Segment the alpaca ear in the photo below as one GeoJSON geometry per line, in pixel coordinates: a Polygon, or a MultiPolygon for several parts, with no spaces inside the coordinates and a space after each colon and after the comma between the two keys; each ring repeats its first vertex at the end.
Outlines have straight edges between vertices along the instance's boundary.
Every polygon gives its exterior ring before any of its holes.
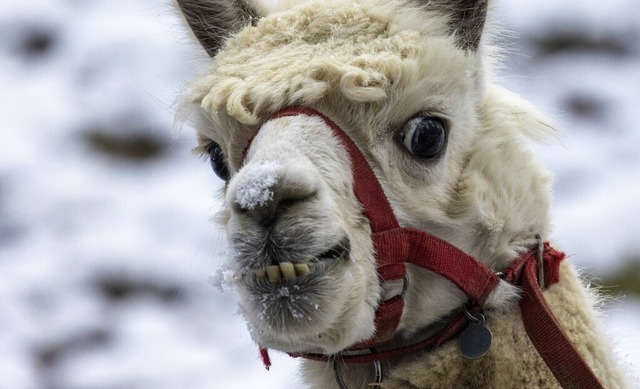
{"type": "Polygon", "coordinates": [[[420,0],[426,3],[427,9],[434,9],[442,11],[450,16],[450,26],[451,30],[455,35],[461,48],[465,50],[476,51],[478,48],[486,20],[489,0],[447,0],[449,1],[420,0]]]}
{"type": "Polygon", "coordinates": [[[214,57],[222,46],[227,37],[239,31],[247,25],[255,25],[260,16],[258,10],[247,0],[175,0],[187,23],[197,39],[202,46],[211,57],[214,57]]]}

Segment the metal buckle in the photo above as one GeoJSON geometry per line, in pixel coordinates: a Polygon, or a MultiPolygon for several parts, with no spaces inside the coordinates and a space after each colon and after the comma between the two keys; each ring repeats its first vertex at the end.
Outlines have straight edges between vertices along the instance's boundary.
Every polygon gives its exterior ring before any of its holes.
{"type": "MultiPolygon", "coordinates": [[[[333,368],[336,381],[338,385],[339,389],[348,389],[341,372],[340,365],[340,357],[343,353],[339,353],[333,360],[333,368]]],[[[382,384],[383,372],[382,365],[380,360],[374,360],[373,364],[375,376],[375,381],[367,385],[373,389],[381,389],[379,384],[382,384]]],[[[376,354],[375,349],[370,349],[370,354],[376,354]]]]}
{"type": "Polygon", "coordinates": [[[405,294],[408,288],[408,278],[406,275],[401,279],[396,279],[384,282],[382,286],[382,301],[388,301],[397,296],[404,297],[405,294]],[[400,282],[402,282],[401,289],[400,286],[400,282]]]}
{"type": "Polygon", "coordinates": [[[339,388],[342,389],[348,389],[348,388],[345,383],[341,373],[339,357],[342,354],[339,354],[334,358],[333,363],[333,367],[335,378],[339,388]]]}
{"type": "Polygon", "coordinates": [[[376,360],[373,362],[375,374],[375,382],[372,384],[367,385],[373,388],[371,389],[380,389],[380,385],[376,385],[382,383],[382,377],[383,373],[382,370],[382,366],[380,360],[376,360]]]}

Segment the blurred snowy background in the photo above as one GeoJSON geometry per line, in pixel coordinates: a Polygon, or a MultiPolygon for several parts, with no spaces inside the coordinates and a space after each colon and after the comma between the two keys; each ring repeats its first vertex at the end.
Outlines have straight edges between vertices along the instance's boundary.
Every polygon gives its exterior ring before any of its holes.
{"type": "MultiPolygon", "coordinates": [[[[202,67],[204,54],[190,42],[167,0],[6,0],[0,2],[0,282],[0,389],[59,389],[298,388],[294,360],[275,354],[273,370],[265,372],[229,293],[219,293],[205,281],[224,255],[225,245],[220,228],[210,223],[221,185],[204,162],[189,155],[195,139],[189,128],[177,134],[172,129],[175,97],[202,67]]],[[[539,150],[557,177],[555,207],[556,241],[590,277],[616,299],[603,308],[606,328],[616,340],[618,356],[635,377],[640,370],[640,127],[636,116],[640,108],[640,8],[635,0],[584,1],[580,0],[500,0],[494,13],[510,31],[507,43],[511,50],[501,74],[502,83],[529,99],[554,118],[566,132],[562,141],[539,150]]]]}

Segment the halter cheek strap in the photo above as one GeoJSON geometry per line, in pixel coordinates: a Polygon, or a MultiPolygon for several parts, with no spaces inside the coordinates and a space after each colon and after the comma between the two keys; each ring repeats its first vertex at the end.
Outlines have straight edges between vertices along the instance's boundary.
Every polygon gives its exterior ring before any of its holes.
{"type": "MultiPolygon", "coordinates": [[[[310,108],[298,107],[283,110],[275,114],[272,119],[291,116],[303,115],[321,118],[340,140],[350,156],[354,180],[354,192],[370,222],[379,278],[381,283],[406,279],[406,262],[434,272],[450,281],[469,297],[468,311],[455,318],[436,335],[413,344],[379,352],[362,354],[361,350],[372,350],[394,338],[404,309],[404,302],[402,294],[380,303],[375,316],[375,335],[370,339],[352,346],[347,351],[355,351],[354,355],[342,354],[339,358],[345,363],[376,362],[436,347],[458,335],[470,323],[469,316],[482,310],[487,298],[501,280],[493,270],[483,263],[447,242],[423,231],[400,226],[380,183],[368,162],[353,140],[336,124],[324,114],[310,108]]],[[[540,241],[537,247],[517,258],[502,274],[506,282],[522,287],[521,310],[525,327],[529,337],[543,359],[563,388],[603,388],[597,377],[572,344],[546,303],[541,289],[559,281],[559,266],[565,255],[540,241]]],[[[305,353],[292,353],[291,356],[331,362],[334,356],[305,353]]],[[[267,350],[261,349],[262,358],[268,369],[270,363],[267,350]]]]}

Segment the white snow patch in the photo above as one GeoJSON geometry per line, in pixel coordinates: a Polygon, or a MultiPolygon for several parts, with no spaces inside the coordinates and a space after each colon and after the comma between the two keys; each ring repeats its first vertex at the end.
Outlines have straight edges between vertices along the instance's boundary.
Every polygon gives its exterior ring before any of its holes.
{"type": "Polygon", "coordinates": [[[288,288],[287,287],[283,287],[279,289],[278,294],[281,297],[290,297],[290,292],[288,288]]]}
{"type": "Polygon", "coordinates": [[[238,186],[236,192],[236,197],[235,202],[244,209],[251,210],[258,206],[263,206],[269,201],[273,199],[273,194],[272,187],[277,183],[279,174],[282,169],[282,165],[276,161],[267,161],[253,167],[247,171],[242,181],[238,186]]]}
{"type": "Polygon", "coordinates": [[[238,279],[238,273],[233,270],[229,268],[224,267],[220,267],[210,274],[208,278],[208,283],[215,287],[222,293],[229,290],[232,290],[235,283],[238,279]]]}

